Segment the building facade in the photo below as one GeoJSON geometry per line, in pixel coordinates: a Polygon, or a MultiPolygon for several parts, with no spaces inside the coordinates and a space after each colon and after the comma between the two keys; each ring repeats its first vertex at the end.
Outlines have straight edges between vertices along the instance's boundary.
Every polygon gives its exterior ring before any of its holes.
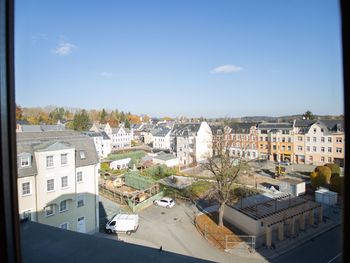
{"type": "Polygon", "coordinates": [[[213,140],[212,135],[212,131],[209,125],[205,121],[200,123],[195,123],[179,124],[175,125],[172,131],[170,136],[171,146],[171,150],[175,153],[179,160],[179,164],[182,165],[196,164],[196,163],[205,161],[208,157],[212,155],[212,146],[213,140]]]}
{"type": "Polygon", "coordinates": [[[236,123],[229,125],[230,135],[230,146],[231,144],[230,150],[231,154],[236,157],[240,157],[248,159],[257,159],[259,155],[258,146],[257,123],[236,123]]]}
{"type": "Polygon", "coordinates": [[[171,130],[168,128],[163,128],[161,129],[153,135],[153,148],[158,149],[166,150],[170,150],[170,138],[171,130]]]}
{"type": "Polygon", "coordinates": [[[294,159],[293,151],[294,143],[294,134],[293,123],[260,123],[257,127],[257,132],[259,148],[259,152],[260,158],[278,162],[283,161],[287,161],[292,162],[294,159]]]}
{"type": "Polygon", "coordinates": [[[107,156],[111,153],[112,149],[111,139],[109,137],[106,133],[107,132],[101,131],[103,132],[84,132],[84,134],[88,135],[88,136],[93,138],[97,153],[100,158],[107,158],[107,156]]]}
{"type": "Polygon", "coordinates": [[[59,132],[45,132],[21,133],[17,135],[18,171],[18,197],[20,218],[25,218],[40,223],[84,233],[95,233],[99,229],[98,198],[98,179],[99,159],[93,141],[90,137],[71,131],[63,131],[59,132]]]}

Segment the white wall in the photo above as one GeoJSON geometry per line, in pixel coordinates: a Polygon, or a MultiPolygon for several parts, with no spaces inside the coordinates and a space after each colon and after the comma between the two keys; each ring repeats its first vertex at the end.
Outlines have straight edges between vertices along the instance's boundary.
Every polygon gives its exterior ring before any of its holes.
{"type": "Polygon", "coordinates": [[[206,122],[202,122],[198,131],[196,138],[196,158],[197,162],[201,162],[206,160],[208,157],[212,155],[212,132],[210,127],[206,122]]]}
{"type": "Polygon", "coordinates": [[[257,220],[255,220],[242,213],[237,210],[225,205],[224,215],[224,219],[232,224],[244,232],[248,235],[255,235],[257,236],[263,233],[264,233],[264,226],[261,226],[261,223],[257,220]]]}

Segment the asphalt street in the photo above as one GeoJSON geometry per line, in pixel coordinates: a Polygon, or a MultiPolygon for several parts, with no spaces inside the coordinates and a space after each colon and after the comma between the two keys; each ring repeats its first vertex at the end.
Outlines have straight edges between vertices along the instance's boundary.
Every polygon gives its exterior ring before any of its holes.
{"type": "Polygon", "coordinates": [[[335,263],[342,262],[341,253],[341,226],[338,226],[308,241],[296,248],[290,251],[271,261],[275,263],[296,263],[294,262],[303,263],[335,263]]]}

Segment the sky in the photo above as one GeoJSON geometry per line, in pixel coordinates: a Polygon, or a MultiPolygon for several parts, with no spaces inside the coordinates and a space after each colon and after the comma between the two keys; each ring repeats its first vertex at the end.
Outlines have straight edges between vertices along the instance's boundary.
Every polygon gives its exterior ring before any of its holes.
{"type": "Polygon", "coordinates": [[[171,116],[205,117],[276,116],[299,114],[309,110],[316,114],[343,114],[343,95],[340,14],[337,0],[296,0],[292,1],[268,0],[132,0],[125,1],[113,0],[17,0],[15,11],[15,61],[16,103],[24,107],[31,107],[52,105],[90,109],[116,109],[139,114],[147,114],[154,117],[171,116]]]}

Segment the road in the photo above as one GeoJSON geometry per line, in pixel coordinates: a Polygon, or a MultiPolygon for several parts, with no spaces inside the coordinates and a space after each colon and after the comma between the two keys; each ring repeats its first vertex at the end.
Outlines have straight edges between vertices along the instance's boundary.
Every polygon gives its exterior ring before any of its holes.
{"type": "MultiPolygon", "coordinates": [[[[162,250],[216,262],[267,262],[262,257],[256,258],[242,257],[225,252],[218,249],[209,244],[199,233],[192,222],[193,214],[198,211],[193,205],[185,204],[176,204],[172,209],[167,209],[162,207],[152,206],[140,212],[139,213],[140,220],[139,227],[136,233],[133,233],[129,236],[123,233],[116,235],[107,235],[103,233],[98,233],[98,235],[108,238],[121,240],[130,243],[155,248],[162,246],[162,250]]],[[[107,214],[112,214],[113,209],[108,209],[112,212],[107,214]]]]}
{"type": "Polygon", "coordinates": [[[317,237],[288,252],[273,260],[270,262],[279,263],[296,263],[294,262],[303,263],[335,263],[342,262],[341,253],[341,226],[337,226],[337,227],[329,231],[324,233],[317,237]]]}

